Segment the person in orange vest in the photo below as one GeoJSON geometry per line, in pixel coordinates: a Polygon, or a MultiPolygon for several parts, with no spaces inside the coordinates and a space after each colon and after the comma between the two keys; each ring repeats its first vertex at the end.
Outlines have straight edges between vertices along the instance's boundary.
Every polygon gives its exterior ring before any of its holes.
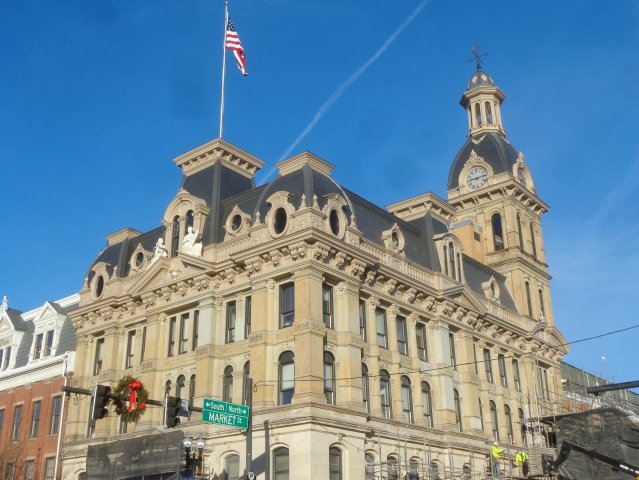
{"type": "Polygon", "coordinates": [[[500,470],[500,463],[501,457],[504,452],[504,449],[499,448],[498,442],[495,441],[491,448],[491,459],[493,466],[493,473],[495,477],[499,477],[501,473],[500,470]]]}

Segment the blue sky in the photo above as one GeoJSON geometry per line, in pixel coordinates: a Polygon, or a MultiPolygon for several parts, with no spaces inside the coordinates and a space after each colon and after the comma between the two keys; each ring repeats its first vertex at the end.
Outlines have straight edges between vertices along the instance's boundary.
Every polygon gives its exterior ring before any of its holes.
{"type": "MultiPolygon", "coordinates": [[[[457,104],[474,69],[469,49],[476,42],[488,53],[483,67],[507,95],[501,111],[508,140],[527,157],[540,197],[552,206],[543,223],[556,322],[570,341],[639,323],[635,305],[639,291],[639,215],[634,204],[639,192],[639,137],[636,132],[639,100],[639,3],[633,0],[599,1],[493,1],[429,0],[397,36],[391,37],[423,2],[416,0],[231,0],[231,14],[247,53],[249,77],[242,78],[229,55],[224,138],[267,162],[257,181],[261,184],[331,95],[342,92],[292,152],[309,150],[334,164],[336,181],[382,206],[431,190],[444,198],[449,167],[467,132],[466,112],[457,104]],[[374,58],[356,79],[351,76],[374,58]]],[[[126,226],[144,231],[158,226],[165,208],[179,187],[180,173],[171,159],[217,136],[223,28],[222,0],[103,0],[94,3],[83,0],[0,1],[0,159],[3,170],[0,194],[3,216],[0,240],[0,295],[7,295],[11,306],[25,311],[79,290],[88,265],[105,244],[104,235],[126,226]]],[[[639,329],[574,346],[566,361],[617,381],[639,380],[636,349],[639,329]]]]}

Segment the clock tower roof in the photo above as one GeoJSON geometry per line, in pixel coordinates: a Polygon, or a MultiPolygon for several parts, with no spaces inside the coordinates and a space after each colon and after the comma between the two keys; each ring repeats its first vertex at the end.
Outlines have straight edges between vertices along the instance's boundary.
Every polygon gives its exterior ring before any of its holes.
{"type": "Polygon", "coordinates": [[[469,159],[473,155],[480,157],[488,164],[492,167],[494,175],[505,172],[513,172],[513,167],[517,162],[518,154],[514,147],[502,136],[495,132],[483,132],[470,136],[458,152],[452,164],[449,175],[448,182],[448,190],[459,187],[459,177],[469,159]]]}

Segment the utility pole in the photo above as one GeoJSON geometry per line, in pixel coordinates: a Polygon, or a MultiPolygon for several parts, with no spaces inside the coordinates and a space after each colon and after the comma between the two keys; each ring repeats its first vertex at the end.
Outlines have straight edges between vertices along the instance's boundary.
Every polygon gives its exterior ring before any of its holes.
{"type": "Polygon", "coordinates": [[[255,477],[252,470],[252,419],[253,415],[252,400],[253,385],[251,377],[247,377],[245,397],[246,404],[249,409],[248,426],[246,437],[246,480],[253,480],[255,477]]]}

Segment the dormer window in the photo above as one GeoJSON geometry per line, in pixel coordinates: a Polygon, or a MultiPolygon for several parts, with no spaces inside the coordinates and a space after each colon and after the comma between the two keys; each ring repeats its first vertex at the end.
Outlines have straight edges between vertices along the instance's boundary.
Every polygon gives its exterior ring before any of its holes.
{"type": "Polygon", "coordinates": [[[41,358],[45,358],[51,355],[53,347],[54,334],[54,330],[49,330],[49,331],[42,333],[37,334],[35,341],[35,345],[33,355],[33,359],[36,360],[41,358]]]}
{"type": "Polygon", "coordinates": [[[11,345],[7,347],[2,349],[0,349],[0,369],[4,371],[8,368],[11,358],[11,349],[12,351],[11,345]]]}
{"type": "Polygon", "coordinates": [[[444,273],[448,276],[460,282],[464,281],[462,278],[461,253],[453,241],[447,241],[444,245],[443,258],[444,256],[444,273]]]}
{"type": "Polygon", "coordinates": [[[172,230],[171,253],[171,257],[175,257],[177,256],[180,240],[180,218],[181,217],[177,216],[173,219],[172,230]]]}

